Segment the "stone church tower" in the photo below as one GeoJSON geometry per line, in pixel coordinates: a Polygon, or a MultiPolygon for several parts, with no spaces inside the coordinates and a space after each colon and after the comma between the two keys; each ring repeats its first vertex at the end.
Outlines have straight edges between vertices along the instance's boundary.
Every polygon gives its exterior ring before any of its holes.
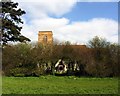
{"type": "Polygon", "coordinates": [[[38,43],[47,44],[52,44],[53,42],[53,36],[52,31],[39,31],[38,36],[38,43]]]}

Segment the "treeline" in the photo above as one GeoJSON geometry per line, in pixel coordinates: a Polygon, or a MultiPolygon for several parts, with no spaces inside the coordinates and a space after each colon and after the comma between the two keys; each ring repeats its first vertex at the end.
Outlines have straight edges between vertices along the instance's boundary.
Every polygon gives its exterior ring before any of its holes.
{"type": "Polygon", "coordinates": [[[29,44],[21,43],[14,45],[11,44],[11,45],[4,46],[2,50],[2,65],[3,75],[8,76],[38,76],[50,74],[54,75],[54,70],[56,62],[60,59],[64,60],[66,63],[71,65],[71,66],[76,63],[77,63],[80,70],[79,71],[77,70],[73,72],[72,72],[73,67],[70,68],[72,68],[70,73],[68,74],[71,75],[83,76],[102,77],[109,77],[118,76],[119,71],[118,70],[119,65],[118,62],[120,46],[117,44],[113,44],[109,42],[102,38],[100,38],[96,36],[91,40],[90,40],[86,46],[72,45],[71,46],[70,42],[66,42],[63,44],[58,43],[58,42],[51,45],[33,44],[29,44]]]}

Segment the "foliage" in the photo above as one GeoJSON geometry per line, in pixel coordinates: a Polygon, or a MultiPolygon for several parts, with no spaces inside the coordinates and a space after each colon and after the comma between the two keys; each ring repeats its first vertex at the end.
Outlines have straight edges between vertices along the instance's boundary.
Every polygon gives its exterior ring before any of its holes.
{"type": "Polygon", "coordinates": [[[60,44],[60,45],[56,43],[57,44],[50,45],[34,44],[25,43],[27,44],[19,43],[15,45],[9,45],[4,47],[3,50],[3,70],[5,75],[10,76],[15,76],[15,75],[23,72],[24,76],[39,76],[43,75],[54,74],[55,65],[58,60],[60,59],[64,60],[67,65],[68,63],[68,67],[67,74],[70,75],[84,76],[103,77],[111,77],[118,76],[119,73],[117,65],[118,66],[119,66],[118,61],[119,53],[120,46],[117,44],[113,44],[109,42],[108,42],[104,39],[97,37],[96,37],[89,41],[88,48],[87,46],[71,45],[67,43],[60,44]],[[11,70],[14,70],[16,69],[17,68],[22,71],[18,71],[16,72],[14,71],[11,75],[11,70]],[[74,70],[74,65],[77,64],[79,70],[74,70]],[[27,71],[25,72],[21,70],[26,69],[27,71]]]}
{"type": "Polygon", "coordinates": [[[3,29],[1,29],[2,33],[1,32],[0,36],[2,36],[2,44],[5,45],[9,42],[7,41],[11,41],[15,42],[19,41],[20,42],[29,41],[31,40],[21,34],[20,32],[22,28],[23,27],[18,26],[24,22],[22,21],[21,17],[24,13],[25,15],[25,11],[21,10],[23,9],[18,8],[18,3],[16,3],[9,1],[11,2],[6,2],[2,1],[1,3],[2,5],[1,9],[2,7],[2,13],[0,13],[0,18],[2,22],[1,28],[3,29]]]}
{"type": "Polygon", "coordinates": [[[105,39],[101,38],[100,38],[97,36],[95,37],[91,40],[90,40],[88,45],[91,49],[91,57],[90,57],[91,59],[89,63],[90,64],[86,64],[87,66],[86,68],[87,72],[94,76],[100,77],[113,76],[117,76],[118,72],[117,65],[118,67],[118,62],[117,64],[118,58],[117,60],[118,56],[118,45],[116,44],[110,44],[110,42],[107,42],[105,39]],[[113,71],[114,68],[117,69],[113,71]]]}
{"type": "Polygon", "coordinates": [[[88,42],[88,46],[91,48],[104,48],[111,43],[109,42],[107,42],[105,38],[101,38],[97,36],[96,35],[93,39],[88,42]]]}

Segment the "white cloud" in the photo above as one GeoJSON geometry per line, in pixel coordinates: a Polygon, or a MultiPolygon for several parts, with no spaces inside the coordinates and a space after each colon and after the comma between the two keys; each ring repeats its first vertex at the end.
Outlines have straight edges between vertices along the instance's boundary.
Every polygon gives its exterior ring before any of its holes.
{"type": "Polygon", "coordinates": [[[88,21],[80,22],[75,22],[72,24],[70,24],[56,30],[60,33],[59,36],[63,37],[60,39],[66,40],[70,40],[68,41],[75,42],[86,43],[87,41],[91,39],[95,36],[99,36],[105,38],[109,41],[113,42],[117,42],[118,40],[118,25],[116,21],[110,19],[100,18],[95,18],[88,21]],[[61,35],[64,34],[63,36],[61,35]]]}
{"type": "MultiPolygon", "coordinates": [[[[27,11],[26,17],[23,18],[25,23],[24,23],[22,31],[22,34],[28,37],[33,41],[37,41],[38,39],[38,31],[45,30],[49,30],[53,31],[54,38],[56,38],[62,41],[78,42],[81,44],[85,43],[92,38],[97,35],[98,36],[104,37],[109,41],[113,42],[117,42],[118,40],[118,30],[117,21],[111,19],[101,18],[94,18],[90,20],[86,21],[76,22],[72,22],[68,19],[63,17],[61,18],[55,18],[48,16],[50,15],[63,16],[61,15],[68,13],[66,12],[70,12],[77,2],[77,0],[44,0],[37,2],[33,2],[30,0],[30,1],[26,3],[22,2],[20,3],[20,7],[21,7],[27,11]],[[55,2],[52,2],[53,1],[55,2]]],[[[103,0],[106,1],[114,1],[112,0],[103,0]]],[[[79,0],[81,1],[83,0],[79,0]]]]}
{"type": "Polygon", "coordinates": [[[71,11],[71,10],[73,7],[77,2],[76,0],[39,0],[41,1],[36,0],[39,2],[36,2],[32,0],[31,0],[28,2],[23,2],[19,1],[19,0],[17,1],[22,3],[19,3],[20,6],[24,9],[26,9],[28,14],[29,14],[29,13],[33,15],[29,17],[33,17],[37,18],[40,17],[38,18],[45,17],[49,14],[51,15],[62,16],[62,15],[67,13],[67,12],[71,11]]]}
{"type": "Polygon", "coordinates": [[[117,22],[111,19],[99,18],[95,18],[88,21],[80,22],[74,22],[71,24],[69,24],[70,21],[68,19],[64,18],[59,19],[49,18],[45,18],[47,19],[37,20],[32,20],[30,25],[25,24],[23,31],[27,33],[22,33],[25,35],[29,37],[33,41],[37,41],[38,37],[38,31],[43,30],[52,30],[55,38],[59,39],[61,41],[69,41],[73,43],[77,43],[84,44],[94,37],[95,36],[99,36],[105,38],[109,41],[113,42],[117,42],[118,40],[118,26],[117,22]]]}
{"type": "Polygon", "coordinates": [[[46,28],[49,29],[53,29],[65,26],[66,25],[69,23],[69,20],[65,18],[55,19],[56,18],[52,18],[48,17],[50,18],[38,19],[36,19],[31,21],[31,24],[36,25],[36,27],[39,27],[42,31],[42,29],[45,30],[46,28]]]}
{"type": "Polygon", "coordinates": [[[37,41],[38,37],[38,31],[44,31],[48,30],[49,31],[50,30],[54,32],[56,31],[54,30],[61,28],[65,26],[69,23],[69,20],[65,18],[58,19],[50,18],[45,18],[43,19],[36,19],[31,21],[30,24],[27,24],[27,22],[23,22],[26,24],[23,25],[22,34],[28,37],[33,41],[37,41]]]}
{"type": "Polygon", "coordinates": [[[48,16],[48,14],[51,15],[61,16],[71,11],[73,7],[78,3],[76,2],[116,2],[119,0],[15,0],[13,1],[19,2],[19,6],[23,8],[24,10],[25,8],[28,16],[29,14],[29,18],[43,18],[48,16]]]}

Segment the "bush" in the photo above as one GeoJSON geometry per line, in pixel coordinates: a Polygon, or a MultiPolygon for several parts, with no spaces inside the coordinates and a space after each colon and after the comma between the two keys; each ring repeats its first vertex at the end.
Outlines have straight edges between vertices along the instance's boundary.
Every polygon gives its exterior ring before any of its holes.
{"type": "Polygon", "coordinates": [[[117,74],[119,73],[118,68],[118,59],[119,53],[117,52],[120,50],[120,46],[116,44],[111,44],[104,39],[97,37],[95,37],[89,42],[88,47],[76,45],[72,45],[72,47],[68,41],[66,44],[61,44],[45,45],[45,46],[37,44],[36,45],[28,44],[23,44],[9,45],[4,47],[3,50],[2,58],[3,62],[2,61],[3,66],[2,66],[4,74],[8,76],[37,76],[51,74],[55,75],[54,69],[56,63],[59,59],[63,59],[66,63],[67,64],[69,64],[68,69],[67,75],[87,76],[107,77],[108,76],[118,76],[117,74]],[[74,70],[74,67],[75,61],[77,65],[78,63],[79,70],[74,70]],[[50,65],[49,63],[50,61],[50,65]]]}
{"type": "Polygon", "coordinates": [[[14,76],[19,77],[17,76],[24,77],[26,74],[28,69],[26,68],[13,68],[15,69],[11,69],[10,72],[11,75],[14,76]]]}

